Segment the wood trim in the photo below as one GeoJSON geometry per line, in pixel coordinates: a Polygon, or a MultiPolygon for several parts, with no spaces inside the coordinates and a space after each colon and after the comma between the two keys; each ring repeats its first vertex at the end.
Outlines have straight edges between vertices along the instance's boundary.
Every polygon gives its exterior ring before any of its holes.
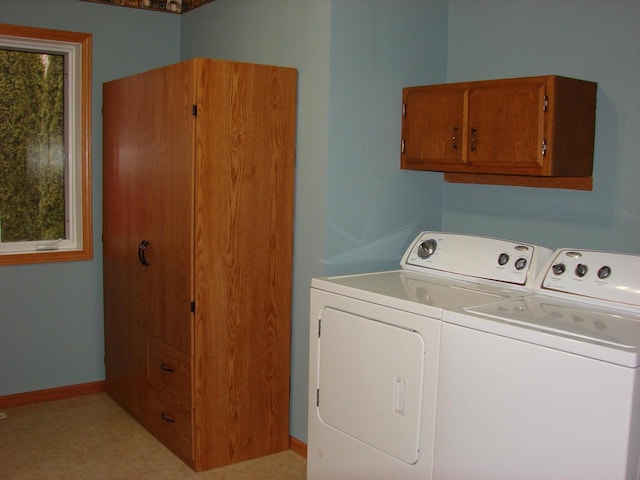
{"type": "MultiPolygon", "coordinates": [[[[88,383],[67,386],[2,396],[0,396],[0,409],[10,408],[19,406],[48,401],[57,400],[90,394],[101,393],[106,391],[106,381],[97,381],[88,383]]],[[[292,436],[289,436],[289,446],[290,450],[306,459],[307,457],[307,444],[292,436]]]]}
{"type": "Polygon", "coordinates": [[[88,383],[66,386],[2,396],[0,396],[0,409],[10,408],[24,405],[68,398],[77,396],[105,392],[105,381],[97,381],[88,383]]]}
{"type": "Polygon", "coordinates": [[[80,117],[77,121],[80,125],[80,144],[76,154],[80,156],[81,168],[76,173],[81,179],[81,188],[77,202],[81,203],[82,237],[82,247],[76,250],[7,253],[0,255],[0,265],[11,265],[76,261],[93,259],[92,173],[92,54],[92,34],[86,33],[21,26],[0,23],[0,35],[54,41],[80,45],[81,51],[80,91],[81,89],[80,117]]]}
{"type": "Polygon", "coordinates": [[[294,437],[290,436],[289,439],[290,439],[289,446],[290,450],[306,459],[307,457],[307,445],[303,442],[294,437]]]}
{"type": "Polygon", "coordinates": [[[484,174],[462,173],[444,173],[444,179],[446,182],[457,183],[466,183],[495,185],[518,186],[544,188],[556,188],[593,191],[593,177],[548,177],[484,174]]]}

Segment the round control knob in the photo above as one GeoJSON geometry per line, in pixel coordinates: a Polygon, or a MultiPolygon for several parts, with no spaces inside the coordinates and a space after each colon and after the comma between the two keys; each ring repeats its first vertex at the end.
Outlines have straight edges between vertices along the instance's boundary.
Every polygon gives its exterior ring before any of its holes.
{"type": "Polygon", "coordinates": [[[509,260],[509,255],[505,253],[501,253],[498,258],[498,264],[502,266],[507,264],[509,260]]]}
{"type": "Polygon", "coordinates": [[[557,263],[559,264],[555,264],[552,266],[552,270],[555,275],[559,275],[563,274],[566,270],[566,268],[565,264],[561,263],[557,263]]]}
{"type": "Polygon", "coordinates": [[[597,275],[599,279],[604,279],[608,278],[611,274],[611,268],[608,266],[603,266],[598,270],[597,275]]]}
{"type": "Polygon", "coordinates": [[[527,263],[527,259],[522,257],[516,260],[515,265],[516,270],[522,270],[526,267],[527,263]]]}
{"type": "Polygon", "coordinates": [[[437,242],[433,239],[429,239],[422,242],[418,247],[417,252],[419,257],[424,259],[428,258],[434,254],[436,250],[437,246],[437,242]]]}
{"type": "Polygon", "coordinates": [[[587,274],[588,268],[585,264],[578,264],[575,269],[575,274],[579,277],[583,277],[587,274]]]}

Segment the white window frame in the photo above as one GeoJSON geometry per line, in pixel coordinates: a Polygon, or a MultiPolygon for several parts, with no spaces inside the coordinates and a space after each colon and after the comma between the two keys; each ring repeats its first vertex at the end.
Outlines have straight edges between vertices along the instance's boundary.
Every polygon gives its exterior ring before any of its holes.
{"type": "Polygon", "coordinates": [[[16,26],[0,24],[0,46],[13,50],[22,50],[30,52],[58,54],[65,57],[65,136],[66,155],[65,178],[65,200],[66,238],[53,241],[0,242],[0,264],[10,264],[84,260],[93,258],[91,196],[91,34],[16,26]]]}

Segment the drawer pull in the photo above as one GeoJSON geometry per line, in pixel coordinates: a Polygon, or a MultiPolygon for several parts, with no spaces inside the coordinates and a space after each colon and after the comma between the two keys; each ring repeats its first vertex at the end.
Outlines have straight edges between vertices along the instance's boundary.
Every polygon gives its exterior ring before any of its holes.
{"type": "Polygon", "coordinates": [[[160,366],[160,369],[166,372],[174,372],[174,368],[171,366],[164,363],[163,362],[160,366]]]}
{"type": "Polygon", "coordinates": [[[166,422],[171,423],[175,423],[175,419],[164,413],[161,413],[161,418],[166,422]]]}

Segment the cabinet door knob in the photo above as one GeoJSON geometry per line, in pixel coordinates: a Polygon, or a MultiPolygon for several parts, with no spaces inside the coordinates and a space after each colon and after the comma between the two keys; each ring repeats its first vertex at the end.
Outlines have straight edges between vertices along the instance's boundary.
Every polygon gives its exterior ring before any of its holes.
{"type": "Polygon", "coordinates": [[[452,130],[452,148],[455,150],[457,150],[457,138],[458,128],[456,127],[455,126],[452,130]]]}
{"type": "Polygon", "coordinates": [[[470,147],[471,151],[475,152],[476,150],[476,135],[477,131],[475,128],[471,128],[470,147]]]}

